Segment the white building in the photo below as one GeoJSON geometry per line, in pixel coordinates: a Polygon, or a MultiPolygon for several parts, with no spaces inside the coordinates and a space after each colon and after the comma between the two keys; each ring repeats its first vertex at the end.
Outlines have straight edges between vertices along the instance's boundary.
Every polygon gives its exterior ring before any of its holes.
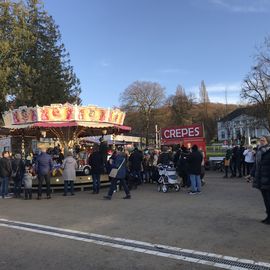
{"type": "Polygon", "coordinates": [[[250,143],[250,139],[254,138],[258,138],[263,135],[269,135],[269,131],[263,127],[262,123],[259,123],[257,119],[249,114],[248,108],[238,108],[223,118],[219,120],[217,124],[218,134],[218,141],[224,141],[231,140],[233,141],[244,137],[248,140],[247,143],[250,143]]]}

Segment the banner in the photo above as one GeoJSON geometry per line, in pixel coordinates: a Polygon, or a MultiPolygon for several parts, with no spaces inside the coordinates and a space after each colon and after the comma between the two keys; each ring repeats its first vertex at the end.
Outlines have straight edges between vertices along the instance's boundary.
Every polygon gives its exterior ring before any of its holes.
{"type": "Polygon", "coordinates": [[[85,121],[103,122],[107,122],[108,116],[108,110],[96,107],[78,107],[78,120],[85,121]]]}
{"type": "Polygon", "coordinates": [[[71,121],[94,122],[98,122],[109,123],[119,125],[123,125],[125,117],[125,113],[118,109],[107,109],[94,106],[82,106],[72,105],[67,103],[63,105],[61,104],[53,104],[49,106],[45,106],[41,107],[38,106],[34,107],[20,107],[17,109],[11,111],[5,112],[4,116],[3,116],[6,126],[12,125],[29,124],[37,122],[67,122],[71,121]]]}
{"type": "Polygon", "coordinates": [[[38,121],[70,121],[75,120],[75,111],[73,106],[69,105],[61,105],[63,106],[55,105],[50,105],[52,106],[48,106],[38,107],[38,121]]]}
{"type": "Polygon", "coordinates": [[[203,126],[199,124],[192,124],[194,125],[182,126],[167,128],[165,128],[161,129],[161,140],[175,140],[180,139],[178,140],[189,138],[197,138],[204,137],[203,126]]]}
{"type": "Polygon", "coordinates": [[[18,109],[16,109],[12,111],[12,124],[19,124],[32,123],[37,121],[38,119],[37,114],[37,110],[36,108],[26,107],[21,107],[18,109]]]}
{"type": "Polygon", "coordinates": [[[118,109],[111,109],[109,115],[108,123],[109,122],[110,123],[118,124],[119,125],[123,125],[124,120],[125,116],[125,113],[121,111],[118,109]]]}

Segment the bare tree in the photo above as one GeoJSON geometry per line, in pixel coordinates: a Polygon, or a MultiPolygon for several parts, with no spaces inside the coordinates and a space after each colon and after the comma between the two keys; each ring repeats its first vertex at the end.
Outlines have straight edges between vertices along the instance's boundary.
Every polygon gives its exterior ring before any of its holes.
{"type": "Polygon", "coordinates": [[[153,110],[161,105],[165,97],[165,89],[159,84],[154,82],[142,81],[136,81],[129,86],[128,86],[120,96],[120,101],[123,109],[130,111],[138,111],[141,117],[145,124],[146,136],[146,145],[150,144],[149,143],[149,133],[151,117],[153,110]]]}
{"type": "Polygon", "coordinates": [[[252,68],[251,72],[247,75],[242,86],[241,94],[241,98],[247,101],[251,105],[250,109],[250,113],[256,117],[262,126],[263,125],[270,132],[270,40],[269,38],[265,40],[264,47],[262,47],[256,57],[256,65],[252,68]]]}

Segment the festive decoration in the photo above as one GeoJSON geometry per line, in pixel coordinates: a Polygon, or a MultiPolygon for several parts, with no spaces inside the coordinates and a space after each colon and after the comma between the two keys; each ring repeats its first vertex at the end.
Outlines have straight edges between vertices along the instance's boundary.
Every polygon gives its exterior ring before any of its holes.
{"type": "Polygon", "coordinates": [[[89,122],[108,123],[120,125],[124,125],[123,124],[125,117],[125,113],[118,109],[110,109],[100,108],[96,106],[82,106],[72,105],[67,103],[65,104],[52,104],[51,106],[35,107],[20,107],[17,109],[5,112],[3,117],[5,122],[5,126],[14,125],[29,124],[39,122],[63,122],[78,121],[89,122]]]}
{"type": "Polygon", "coordinates": [[[8,135],[18,136],[32,136],[38,138],[56,138],[65,146],[72,146],[80,136],[81,137],[103,135],[105,132],[109,134],[117,134],[129,132],[131,128],[123,125],[125,117],[125,113],[118,109],[106,109],[91,105],[92,106],[78,106],[67,103],[65,104],[52,104],[49,106],[23,107],[5,112],[3,115],[5,126],[1,129],[5,135],[8,129],[8,135]]]}

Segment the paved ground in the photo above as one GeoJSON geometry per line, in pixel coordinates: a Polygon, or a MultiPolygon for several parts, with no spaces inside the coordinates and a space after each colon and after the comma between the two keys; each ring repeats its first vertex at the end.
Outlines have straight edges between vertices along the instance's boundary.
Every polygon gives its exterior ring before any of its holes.
{"type": "MultiPolygon", "coordinates": [[[[261,194],[242,179],[223,179],[221,174],[209,172],[206,178],[207,182],[201,195],[189,196],[186,189],[179,192],[158,193],[155,185],[147,184],[132,193],[132,200],[122,200],[123,192],[116,193],[111,201],[106,201],[101,198],[105,195],[105,189],[98,195],[93,195],[89,192],[78,192],[74,197],[64,197],[56,193],[51,200],[37,200],[27,201],[15,199],[0,200],[0,218],[53,226],[62,228],[154,243],[248,259],[270,263],[269,251],[270,247],[270,227],[259,222],[265,215],[261,194]]],[[[217,268],[129,251],[82,242],[8,228],[0,227],[0,269],[145,269],[217,269],[217,268]]]]}

